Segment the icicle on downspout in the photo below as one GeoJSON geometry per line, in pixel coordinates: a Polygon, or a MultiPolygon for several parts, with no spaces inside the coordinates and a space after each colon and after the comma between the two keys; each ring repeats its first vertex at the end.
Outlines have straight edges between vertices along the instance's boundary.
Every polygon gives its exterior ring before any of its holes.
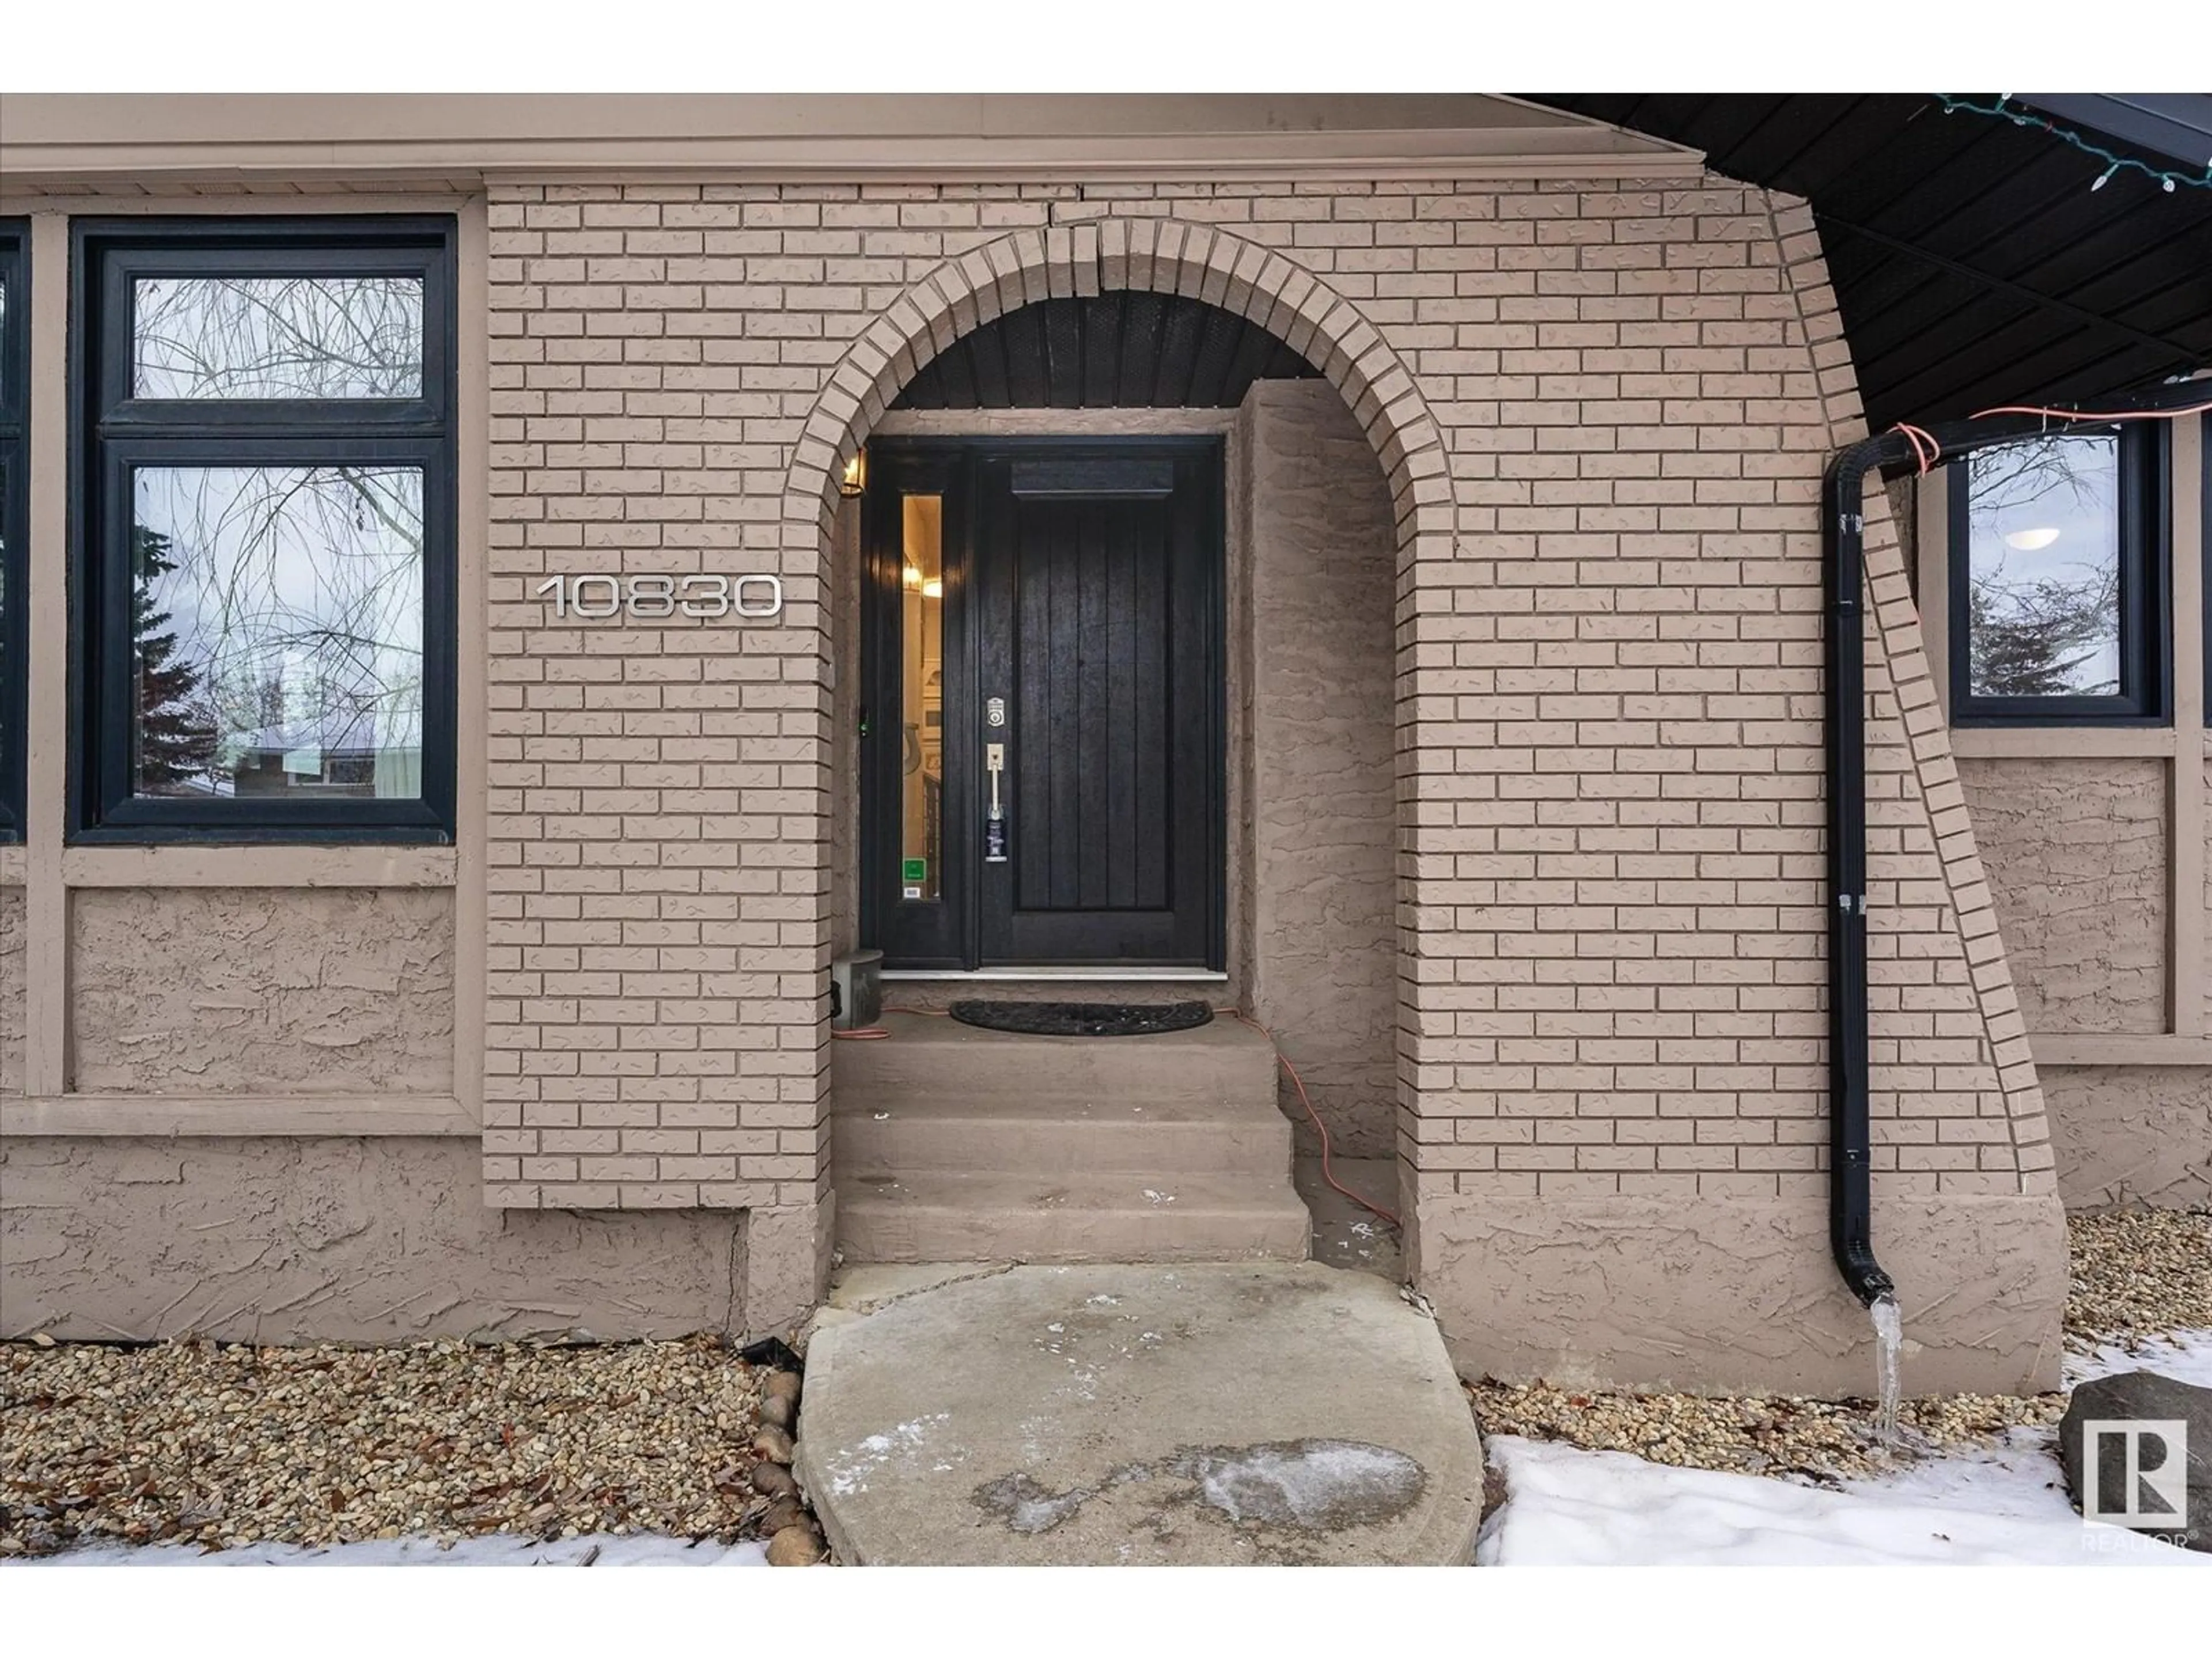
{"type": "Polygon", "coordinates": [[[1868,1305],[1877,1345],[1878,1396],[1875,1430],[1878,1440],[1884,1447],[1894,1447],[1898,1437],[1901,1387],[1900,1358],[1902,1339],[1901,1313],[1893,1294],[1884,1291],[1868,1305]]]}

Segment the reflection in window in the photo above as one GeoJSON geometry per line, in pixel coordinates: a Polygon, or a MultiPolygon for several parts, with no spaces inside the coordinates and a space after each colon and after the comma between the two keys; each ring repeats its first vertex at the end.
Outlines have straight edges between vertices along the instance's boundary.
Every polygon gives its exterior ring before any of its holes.
{"type": "Polygon", "coordinates": [[[943,757],[943,617],[942,496],[908,495],[902,498],[902,673],[901,894],[904,900],[934,901],[940,897],[943,757]]]}
{"type": "Polygon", "coordinates": [[[132,790],[138,795],[414,799],[421,795],[423,693],[423,473],[413,467],[142,467],[135,472],[131,532],[133,681],[132,790]]]}
{"type": "Polygon", "coordinates": [[[411,399],[422,396],[423,283],[415,276],[289,276],[138,279],[133,283],[132,396],[155,399],[411,399]]]}
{"type": "Polygon", "coordinates": [[[1966,461],[1969,541],[1966,599],[1969,690],[1973,696],[2029,698],[2114,695],[2121,690],[2122,569],[2119,507],[2119,439],[2106,431],[2056,433],[1980,451],[1966,461]]]}

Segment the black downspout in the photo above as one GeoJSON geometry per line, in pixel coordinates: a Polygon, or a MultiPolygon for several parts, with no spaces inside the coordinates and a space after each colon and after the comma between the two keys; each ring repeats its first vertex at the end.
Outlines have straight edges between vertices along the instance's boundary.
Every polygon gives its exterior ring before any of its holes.
{"type": "Polygon", "coordinates": [[[1826,614],[1824,671],[1827,821],[1830,1152],[1830,1230],[1832,1256],[1849,1289],[1867,1306],[1895,1287],[1872,1253],[1871,1217],[1865,834],[1863,623],[1862,612],[1864,478],[1869,470],[1886,458],[1887,439],[1875,439],[1839,452],[1827,471],[1823,490],[1826,578],[1826,614]]]}
{"type": "MultiPolygon", "coordinates": [[[[1895,429],[1838,451],[1825,475],[1822,503],[1826,609],[1823,677],[1826,755],[1831,1245],[1835,1263],[1853,1295],[1869,1307],[1895,1286],[1874,1255],[1871,1233],[1864,763],[1865,735],[1863,595],[1864,483],[1874,469],[1917,462],[1913,445],[1895,429]]],[[[2006,416],[1948,423],[1923,430],[1940,446],[1942,459],[1954,459],[1979,448],[2049,430],[2053,422],[2041,416],[2006,416]]],[[[2170,382],[2148,396],[2100,401],[2097,411],[2128,415],[2166,412],[2212,403],[2212,381],[2170,382]]]]}

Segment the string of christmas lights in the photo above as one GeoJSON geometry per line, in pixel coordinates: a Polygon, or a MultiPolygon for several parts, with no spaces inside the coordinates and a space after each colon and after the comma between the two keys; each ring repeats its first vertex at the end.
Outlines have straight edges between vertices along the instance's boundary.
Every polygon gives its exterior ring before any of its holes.
{"type": "Polygon", "coordinates": [[[2132,170],[2160,183],[2165,192],[2172,193],[2179,185],[2212,190],[2212,161],[2198,174],[2157,168],[2136,157],[2118,155],[2030,110],[2012,107],[2009,94],[2000,94],[1994,106],[1948,94],[1938,94],[1946,116],[1962,111],[1989,118],[2008,120],[2015,125],[2037,128],[2075,149],[2107,164],[2090,186],[2092,191],[2099,191],[2119,172],[2132,170]]]}

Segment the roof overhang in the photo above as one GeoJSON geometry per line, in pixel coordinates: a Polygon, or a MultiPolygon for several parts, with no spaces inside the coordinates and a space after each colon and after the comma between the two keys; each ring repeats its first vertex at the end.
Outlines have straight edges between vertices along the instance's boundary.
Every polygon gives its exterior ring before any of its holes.
{"type": "Polygon", "coordinates": [[[0,188],[27,194],[147,179],[283,181],[698,174],[792,180],[1328,178],[1662,178],[1697,176],[1703,159],[1696,149],[1512,98],[1485,95],[855,95],[840,94],[7,95],[0,126],[0,188]]]}
{"type": "Polygon", "coordinates": [[[1806,198],[1815,216],[1868,415],[1874,426],[1947,420],[2003,403],[2089,400],[2129,392],[2212,366],[2212,190],[2172,188],[2129,168],[2097,187],[2115,155],[2195,176],[2212,156],[2212,98],[2203,94],[2018,94],[2008,107],[2033,105],[2104,154],[1989,111],[1995,94],[1950,115],[1936,94],[1542,94],[1541,102],[1702,149],[1713,173],[1806,198]]]}
{"type": "Polygon", "coordinates": [[[2191,172],[2212,166],[2212,94],[2020,94],[2021,101],[2067,121],[2099,131],[2191,172]]]}

